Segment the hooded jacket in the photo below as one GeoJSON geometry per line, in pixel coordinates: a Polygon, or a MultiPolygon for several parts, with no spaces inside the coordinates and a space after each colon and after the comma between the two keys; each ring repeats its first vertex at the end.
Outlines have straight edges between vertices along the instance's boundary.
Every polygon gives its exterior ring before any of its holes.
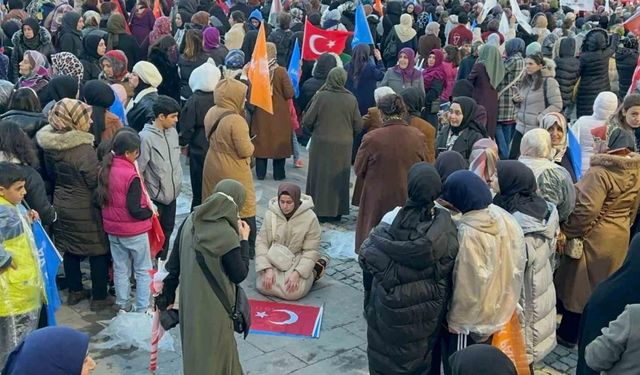
{"type": "Polygon", "coordinates": [[[561,93],[563,104],[566,108],[571,102],[574,88],[580,76],[580,67],[578,58],[575,57],[575,39],[567,37],[559,39],[559,44],[558,55],[554,60],[556,64],[556,73],[555,78],[559,85],[561,93]]]}
{"type": "Polygon", "coordinates": [[[463,214],[458,225],[459,252],[456,258],[453,274],[453,294],[447,316],[449,331],[464,334],[472,334],[477,338],[486,338],[503,328],[511,318],[516,308],[516,304],[521,295],[526,258],[526,248],[523,232],[515,218],[498,206],[491,205],[485,209],[475,210],[463,214]]]}
{"type": "Polygon", "coordinates": [[[152,124],[147,124],[139,134],[141,139],[140,155],[137,160],[139,170],[142,176],[149,195],[152,200],[166,205],[174,201],[180,193],[182,181],[182,170],[180,162],[180,150],[178,133],[175,128],[161,129],[152,124]]]}
{"type": "Polygon", "coordinates": [[[580,55],[580,76],[581,78],[578,89],[577,104],[577,116],[591,115],[592,106],[595,99],[598,94],[603,91],[610,91],[611,87],[609,76],[609,58],[614,55],[617,39],[614,44],[609,44],[609,37],[606,31],[601,29],[593,29],[586,34],[582,47],[582,52],[580,55]]]}
{"type": "Polygon", "coordinates": [[[539,362],[556,347],[555,329],[556,325],[556,295],[553,280],[553,270],[551,262],[554,256],[556,247],[556,235],[559,230],[559,219],[555,204],[547,203],[549,211],[548,217],[544,221],[519,212],[513,212],[513,216],[520,226],[524,234],[526,250],[526,263],[524,275],[524,288],[519,302],[524,309],[524,333],[528,359],[529,363],[539,362]]]}
{"type": "Polygon", "coordinates": [[[369,366],[372,374],[426,374],[430,372],[432,351],[438,343],[437,339],[445,317],[448,301],[452,292],[451,275],[458,250],[458,242],[455,225],[445,209],[432,208],[433,217],[425,229],[425,234],[414,240],[399,241],[393,237],[390,225],[386,223],[379,224],[371,233],[360,249],[360,263],[373,277],[370,299],[366,309],[369,366]]]}
{"type": "Polygon", "coordinates": [[[301,204],[287,221],[279,206],[277,196],[271,199],[261,227],[256,239],[256,256],[255,261],[257,278],[256,287],[260,293],[270,296],[275,296],[287,300],[297,300],[305,296],[309,292],[314,281],[314,266],[319,257],[319,252],[321,228],[317,218],[313,210],[314,206],[312,197],[302,194],[301,199],[301,204]],[[270,262],[268,254],[271,247],[275,243],[285,246],[294,256],[291,268],[286,271],[279,270],[270,262]],[[263,271],[271,267],[276,274],[275,282],[269,291],[262,287],[263,271]],[[285,286],[285,281],[293,271],[298,271],[300,277],[298,289],[292,292],[288,292],[285,286]]]}
{"type": "Polygon", "coordinates": [[[638,48],[633,49],[624,47],[619,47],[616,52],[615,57],[619,83],[619,92],[618,97],[622,100],[626,95],[631,84],[634,71],[636,67],[639,55],[638,48]]]}

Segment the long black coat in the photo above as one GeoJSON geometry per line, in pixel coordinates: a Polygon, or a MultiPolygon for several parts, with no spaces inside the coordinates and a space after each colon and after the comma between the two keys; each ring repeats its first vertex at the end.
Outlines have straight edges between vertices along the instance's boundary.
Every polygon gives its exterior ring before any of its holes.
{"type": "Polygon", "coordinates": [[[430,372],[432,351],[439,337],[446,314],[447,302],[452,291],[452,275],[455,259],[458,251],[457,230],[448,212],[435,208],[435,217],[425,230],[425,234],[415,241],[395,241],[388,224],[382,223],[375,228],[364,242],[360,251],[360,260],[362,268],[373,275],[370,298],[366,308],[369,370],[371,374],[426,374],[430,372]]]}
{"type": "Polygon", "coordinates": [[[616,64],[619,82],[619,98],[622,100],[626,94],[631,84],[633,75],[639,55],[637,49],[623,48],[619,48],[616,52],[616,64]]]}
{"type": "Polygon", "coordinates": [[[614,48],[617,43],[610,45],[606,31],[599,29],[593,29],[587,33],[582,45],[582,52],[580,56],[580,76],[581,78],[578,89],[577,102],[577,117],[584,116],[593,114],[593,104],[598,94],[603,91],[610,91],[611,87],[608,73],[609,67],[609,60],[615,51],[614,48]]]}
{"type": "Polygon", "coordinates": [[[578,58],[575,57],[575,39],[571,38],[562,38],[560,42],[559,51],[559,56],[555,58],[556,68],[556,73],[555,78],[559,85],[564,106],[567,107],[571,102],[573,91],[580,75],[580,64],[578,58]]]}

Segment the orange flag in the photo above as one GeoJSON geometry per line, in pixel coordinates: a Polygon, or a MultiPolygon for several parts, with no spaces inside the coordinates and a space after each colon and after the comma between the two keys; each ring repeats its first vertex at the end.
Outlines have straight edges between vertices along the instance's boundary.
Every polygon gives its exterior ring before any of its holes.
{"type": "Polygon", "coordinates": [[[373,7],[379,14],[381,17],[383,14],[383,6],[381,0],[375,0],[373,7]]]}
{"type": "Polygon", "coordinates": [[[248,71],[248,77],[251,84],[251,90],[249,102],[254,105],[261,108],[268,113],[273,114],[272,95],[266,44],[265,27],[265,22],[263,22],[260,27],[248,71]]]}

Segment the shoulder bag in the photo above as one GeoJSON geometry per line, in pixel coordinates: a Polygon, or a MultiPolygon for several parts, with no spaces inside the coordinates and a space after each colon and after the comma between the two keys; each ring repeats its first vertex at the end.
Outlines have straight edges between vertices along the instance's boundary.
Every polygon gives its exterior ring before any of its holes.
{"type": "Polygon", "coordinates": [[[285,272],[292,268],[294,264],[295,260],[295,255],[289,250],[287,246],[280,244],[275,241],[277,228],[276,227],[277,219],[277,215],[270,211],[269,213],[272,218],[272,243],[267,253],[267,258],[271,264],[275,267],[280,271],[285,272]]]}
{"type": "Polygon", "coordinates": [[[219,124],[224,118],[230,115],[234,114],[234,112],[230,111],[226,111],[222,113],[222,114],[215,122],[207,135],[207,140],[209,141],[214,132],[216,131],[219,124]]]}

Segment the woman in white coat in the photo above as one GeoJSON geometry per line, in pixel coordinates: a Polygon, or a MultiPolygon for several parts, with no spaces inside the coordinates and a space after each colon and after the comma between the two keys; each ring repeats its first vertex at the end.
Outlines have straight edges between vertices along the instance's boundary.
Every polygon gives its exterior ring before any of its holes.
{"type": "Polygon", "coordinates": [[[291,183],[282,183],[278,189],[278,196],[271,199],[261,227],[256,240],[256,256],[255,260],[257,277],[256,283],[257,290],[264,295],[274,296],[287,300],[298,300],[307,294],[315,281],[322,275],[327,263],[326,259],[321,259],[318,250],[320,245],[321,229],[316,215],[313,210],[313,201],[310,196],[302,195],[299,187],[291,183]]]}

